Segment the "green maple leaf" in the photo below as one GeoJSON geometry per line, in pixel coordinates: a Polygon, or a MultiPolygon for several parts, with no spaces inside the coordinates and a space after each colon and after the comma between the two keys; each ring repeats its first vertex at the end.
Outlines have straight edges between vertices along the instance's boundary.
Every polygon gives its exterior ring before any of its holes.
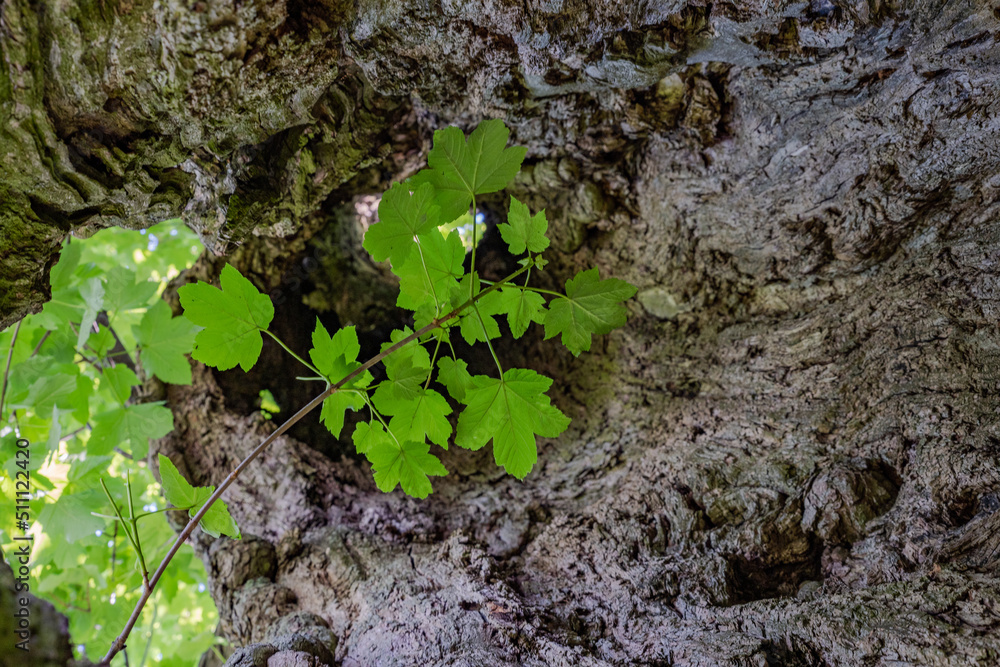
{"type": "MultiPolygon", "coordinates": [[[[334,383],[340,381],[362,365],[356,361],[360,348],[355,327],[351,326],[340,329],[332,337],[327,331],[318,318],[312,337],[313,347],[310,351],[310,357],[316,367],[330,383],[334,383]]],[[[366,371],[324,400],[321,412],[320,419],[335,437],[339,437],[343,428],[346,410],[350,409],[356,411],[365,406],[364,396],[356,389],[363,389],[371,383],[372,375],[366,371]]]]}
{"type": "Polygon", "coordinates": [[[103,360],[107,355],[116,345],[116,341],[110,329],[103,325],[99,325],[98,331],[90,334],[86,344],[89,349],[93,351],[96,356],[99,360],[103,360]]]}
{"type": "Polygon", "coordinates": [[[436,228],[438,224],[438,208],[434,201],[434,188],[428,183],[419,186],[410,194],[408,185],[396,183],[384,193],[378,208],[379,222],[371,226],[365,234],[363,246],[377,262],[389,259],[394,267],[400,266],[409,255],[415,243],[414,236],[427,233],[436,228]]]}
{"type": "Polygon", "coordinates": [[[378,439],[368,451],[366,455],[372,465],[376,484],[381,491],[388,493],[399,484],[405,493],[416,498],[425,498],[433,491],[429,476],[447,476],[447,471],[436,456],[429,453],[429,444],[405,441],[399,446],[395,442],[378,439]]]}
{"type": "Polygon", "coordinates": [[[365,399],[358,391],[342,389],[336,391],[324,400],[321,411],[320,420],[335,437],[339,438],[344,425],[347,409],[358,411],[366,405],[365,399]]]}
{"type": "Polygon", "coordinates": [[[517,147],[506,148],[509,131],[500,119],[482,121],[467,139],[459,128],[449,127],[435,131],[433,145],[428,155],[429,168],[420,172],[410,179],[414,186],[426,183],[432,184],[436,191],[436,200],[441,209],[441,223],[449,222],[468,211],[473,196],[501,190],[512,180],[519,170],[527,148],[517,147]]]}
{"type": "Polygon", "coordinates": [[[47,332],[40,328],[36,333],[41,334],[36,342],[32,346],[32,350],[41,342],[41,347],[37,353],[44,356],[49,356],[61,363],[74,363],[77,358],[77,353],[75,345],[76,335],[71,328],[62,325],[59,330],[47,332]],[[42,338],[45,332],[49,334],[43,341],[42,338]]]}
{"type": "Polygon", "coordinates": [[[543,297],[538,293],[513,286],[505,286],[500,289],[502,301],[502,310],[507,313],[508,324],[514,338],[520,338],[532,322],[543,323],[545,316],[545,302],[543,297]]]}
{"type": "MultiPolygon", "coordinates": [[[[312,338],[313,346],[309,353],[311,361],[329,382],[336,383],[362,365],[356,360],[361,350],[355,326],[342,327],[332,337],[317,318],[312,338]]],[[[346,385],[352,387],[365,387],[371,380],[370,374],[366,372],[346,385]]]]}
{"type": "Polygon", "coordinates": [[[429,360],[426,365],[415,365],[415,359],[411,357],[397,360],[386,364],[387,379],[379,384],[372,398],[374,404],[379,412],[393,415],[394,406],[403,401],[408,401],[416,399],[430,371],[429,360]]]}
{"type": "Polygon", "coordinates": [[[52,298],[44,305],[41,313],[33,316],[33,320],[46,329],[55,331],[67,328],[67,322],[79,321],[83,306],[78,283],[75,279],[84,243],[80,241],[67,241],[60,252],[59,260],[51,270],[50,279],[52,298]]]}
{"type": "Polygon", "coordinates": [[[95,531],[104,526],[104,520],[93,516],[91,512],[106,513],[106,498],[100,490],[76,484],[68,484],[62,491],[58,500],[54,503],[45,504],[37,518],[42,524],[47,535],[58,536],[61,541],[72,543],[89,536],[93,536],[95,531]]]}
{"type": "Polygon", "coordinates": [[[128,400],[131,394],[131,388],[140,384],[139,380],[133,371],[123,364],[120,364],[112,367],[103,368],[101,372],[102,376],[102,384],[108,387],[116,401],[124,405],[128,400]]]}
{"type": "Polygon", "coordinates": [[[192,355],[194,359],[221,370],[227,370],[239,364],[244,371],[249,371],[258,360],[262,346],[261,331],[267,328],[274,316],[274,309],[270,298],[260,293],[238,270],[227,264],[223,269],[220,276],[221,290],[203,282],[183,286],[178,291],[185,316],[194,324],[206,328],[197,334],[192,355]]]}
{"type": "Polygon", "coordinates": [[[161,485],[166,501],[175,507],[185,509],[201,505],[211,494],[213,490],[207,487],[195,487],[188,482],[174,465],[170,459],[161,453],[158,456],[161,485]]]}
{"type": "Polygon", "coordinates": [[[460,318],[460,332],[464,340],[470,345],[476,342],[484,342],[488,339],[492,340],[501,336],[499,326],[493,315],[500,313],[503,308],[496,301],[488,298],[500,295],[495,292],[482,299],[474,307],[470,307],[460,318]]]}
{"type": "Polygon", "coordinates": [[[139,346],[142,365],[147,372],[156,376],[164,382],[179,385],[187,385],[192,383],[191,367],[185,355],[191,353],[198,328],[190,322],[188,318],[180,317],[174,318],[167,303],[161,300],[156,303],[146,311],[139,325],[133,327],[133,333],[139,346]]]}
{"type": "Polygon", "coordinates": [[[89,486],[93,487],[96,482],[96,478],[100,477],[101,473],[106,473],[113,460],[113,456],[103,456],[97,457],[88,455],[80,461],[75,461],[67,474],[67,480],[73,482],[90,482],[89,486]]]}
{"type": "Polygon", "coordinates": [[[497,226],[502,238],[508,245],[512,254],[519,255],[527,251],[534,253],[540,253],[549,247],[549,241],[545,235],[548,225],[544,210],[532,217],[527,206],[511,196],[507,223],[502,223],[497,226]]]}
{"type": "Polygon", "coordinates": [[[396,305],[414,311],[426,304],[436,305],[449,303],[458,285],[457,280],[464,276],[463,264],[466,253],[458,234],[453,232],[446,237],[436,228],[417,237],[420,245],[419,251],[415,250],[399,268],[393,268],[400,279],[400,292],[396,305]]]}
{"type": "Polygon", "coordinates": [[[356,450],[360,454],[365,454],[381,443],[393,445],[392,439],[379,422],[361,422],[356,427],[352,437],[356,450]]]}
{"type": "MultiPolygon", "coordinates": [[[[224,534],[237,539],[241,539],[241,533],[235,521],[230,514],[227,505],[220,499],[213,504],[198,523],[205,532],[213,537],[219,537],[224,534]]],[[[189,515],[193,517],[196,512],[200,509],[200,505],[193,513],[189,512],[189,515]]],[[[207,487],[210,492],[214,492],[215,486],[207,487]]]]}
{"type": "MultiPolygon", "coordinates": [[[[189,508],[189,516],[194,517],[214,491],[215,486],[194,487],[181,475],[170,459],[163,454],[158,455],[162,488],[167,502],[178,508],[189,508]]],[[[213,503],[199,523],[202,529],[208,534],[215,537],[225,534],[240,540],[240,531],[230,514],[227,505],[221,499],[213,503]]]]}
{"type": "Polygon", "coordinates": [[[87,455],[102,456],[108,454],[116,447],[124,445],[126,441],[131,442],[131,453],[135,459],[144,458],[148,449],[148,440],[166,436],[173,428],[173,416],[169,409],[163,407],[162,402],[155,402],[117,408],[97,415],[93,419],[93,427],[87,445],[87,455]]]}
{"type": "Polygon", "coordinates": [[[115,314],[145,306],[156,292],[158,287],[157,283],[149,281],[136,282],[136,273],[123,267],[114,267],[107,273],[104,285],[104,309],[115,314]]]}
{"type": "MultiPolygon", "coordinates": [[[[498,291],[495,290],[483,296],[475,303],[475,308],[471,307],[462,312],[459,322],[459,329],[462,336],[469,345],[479,342],[484,342],[488,339],[494,339],[500,336],[499,326],[493,316],[504,312],[503,300],[498,291]]],[[[466,299],[470,291],[470,284],[473,280],[473,274],[463,277],[460,289],[453,297],[453,306],[457,306],[466,299]]],[[[474,292],[479,293],[482,289],[477,275],[474,277],[475,285],[474,292]]]]}
{"type": "Polygon", "coordinates": [[[450,395],[457,401],[464,401],[466,393],[470,388],[474,388],[473,376],[468,371],[467,363],[463,360],[444,357],[438,360],[439,373],[437,378],[445,387],[450,395]]]}
{"type": "Polygon", "coordinates": [[[380,408],[383,413],[392,415],[389,425],[390,429],[399,439],[422,442],[426,438],[445,449],[448,449],[448,440],[452,432],[451,424],[447,417],[453,410],[443,396],[434,390],[420,388],[415,398],[408,400],[385,400],[380,408]]]}
{"type": "MultiPolygon", "coordinates": [[[[377,408],[382,411],[382,407],[395,401],[406,401],[416,398],[430,371],[430,356],[425,347],[413,340],[384,359],[387,379],[379,384],[372,398],[377,408]]],[[[413,333],[408,327],[391,332],[389,342],[382,345],[381,351],[384,352],[413,333]]]]}
{"type": "MultiPolygon", "coordinates": [[[[71,409],[77,407],[75,397],[80,387],[78,380],[80,370],[70,365],[60,364],[52,364],[49,373],[38,376],[26,387],[18,392],[18,383],[10,382],[13,390],[9,396],[11,407],[18,407],[32,410],[38,415],[50,413],[54,405],[66,409],[71,409]]],[[[22,363],[21,367],[32,366],[22,363]]],[[[25,374],[31,379],[31,374],[25,374]]]]}
{"type": "Polygon", "coordinates": [[[99,278],[94,277],[87,280],[79,286],[79,291],[84,303],[84,308],[80,323],[76,345],[81,349],[91,333],[98,314],[103,309],[104,297],[104,288],[99,278]]]}
{"type": "Polygon", "coordinates": [[[579,273],[566,283],[566,297],[552,300],[544,319],[546,340],[562,333],[562,343],[576,356],[590,348],[592,334],[606,334],[626,323],[626,309],[620,302],[635,296],[637,288],[622,280],[615,278],[600,280],[597,267],[579,273]]]}
{"type": "Polygon", "coordinates": [[[60,251],[58,263],[52,268],[50,276],[50,281],[53,292],[66,288],[71,283],[74,271],[78,267],[84,244],[82,240],[75,241],[69,238],[60,251]]]}
{"type": "Polygon", "coordinates": [[[482,449],[492,438],[495,462],[518,479],[523,479],[530,471],[537,459],[536,435],[546,437],[556,437],[568,427],[569,419],[551,403],[545,392],[553,382],[548,378],[526,369],[509,369],[500,380],[480,375],[473,378],[474,387],[467,390],[465,401],[467,407],[459,416],[455,443],[462,447],[475,450],[482,449]]]}

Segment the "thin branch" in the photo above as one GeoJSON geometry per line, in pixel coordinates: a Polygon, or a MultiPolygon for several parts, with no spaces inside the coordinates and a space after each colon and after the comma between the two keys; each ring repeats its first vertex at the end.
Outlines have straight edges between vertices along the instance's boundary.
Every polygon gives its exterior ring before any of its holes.
{"type": "Polygon", "coordinates": [[[316,408],[322,404],[324,400],[343,387],[395,352],[433,330],[439,328],[482,298],[523,273],[533,264],[529,264],[470,298],[442,317],[436,318],[427,325],[384,350],[329,387],[304,406],[269,435],[236,466],[210,496],[177,537],[145,588],[122,632],[115,640],[98,667],[108,667],[112,659],[125,648],[127,639],[138,620],[145,605],[169,563],[193,532],[197,525],[213,505],[255,459],[275,441],[316,408]]]}
{"type": "Polygon", "coordinates": [[[114,525],[114,531],[112,539],[111,569],[111,579],[113,582],[116,567],[117,547],[118,526],[117,521],[114,525]]]}
{"type": "Polygon", "coordinates": [[[67,610],[71,609],[86,613],[92,613],[89,603],[89,587],[87,590],[88,603],[87,607],[79,607],[63,599],[53,591],[46,591],[46,599],[53,601],[67,610]]]}
{"type": "MultiPolygon", "coordinates": [[[[186,512],[196,505],[192,505],[185,507],[170,507],[148,512],[140,513],[135,516],[135,520],[160,513],[180,511],[186,512]]],[[[89,513],[93,516],[110,520],[117,522],[119,520],[117,516],[103,514],[95,512],[89,513]]]]}
{"type": "Polygon", "coordinates": [[[118,507],[104,482],[103,478],[98,478],[106,495],[114,510],[119,522],[121,522],[123,530],[131,543],[138,553],[141,553],[141,548],[132,535],[125,523],[126,523],[118,507]]]}
{"type": "Polygon", "coordinates": [[[107,311],[102,311],[103,319],[107,320],[105,325],[117,344],[104,356],[111,358],[118,356],[125,356],[124,364],[134,372],[137,372],[135,361],[129,353],[115,330],[110,323],[110,319],[107,314],[107,311]]]}
{"type": "MultiPolygon", "coordinates": [[[[141,544],[137,520],[134,509],[134,504],[130,480],[130,474],[126,472],[126,487],[129,509],[129,516],[133,534],[137,544],[141,544]]],[[[145,587],[149,588],[149,575],[142,549],[137,549],[139,559],[141,566],[143,582],[145,587]]]]}
{"type": "Polygon", "coordinates": [[[2,387],[0,390],[0,423],[3,423],[3,408],[7,390],[9,373],[11,365],[15,345],[23,320],[19,320],[13,333],[8,353],[5,369],[3,374],[2,387]]]}
{"type": "Polygon", "coordinates": [[[52,332],[47,330],[29,356],[29,357],[33,357],[37,354],[52,332]]]}
{"type": "Polygon", "coordinates": [[[431,358],[430,369],[427,377],[424,384],[424,392],[428,389],[431,378],[433,375],[434,366],[440,349],[441,343],[441,338],[439,335],[435,348],[434,352],[431,358]]]}
{"type": "Polygon", "coordinates": [[[91,428],[89,422],[79,428],[65,435],[60,438],[60,443],[65,442],[70,439],[82,432],[91,428]]]}

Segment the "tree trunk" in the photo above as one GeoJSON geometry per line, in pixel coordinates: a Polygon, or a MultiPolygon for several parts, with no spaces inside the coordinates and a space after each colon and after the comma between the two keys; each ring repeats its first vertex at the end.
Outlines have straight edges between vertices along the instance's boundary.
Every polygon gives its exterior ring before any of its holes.
{"type": "MultiPolygon", "coordinates": [[[[574,420],[569,432],[540,446],[539,463],[524,483],[501,474],[488,451],[443,453],[449,471],[425,502],[377,491],[366,463],[312,420],[276,442],[231,490],[226,500],[246,536],[240,542],[197,537],[227,638],[246,648],[230,660],[235,665],[294,664],[304,650],[325,664],[362,665],[993,665],[1000,661],[1000,398],[1000,118],[1000,12],[982,3],[783,2],[757,5],[551,1],[418,2],[80,3],[14,0],[3,6],[3,197],[0,323],[7,324],[44,301],[51,257],[66,232],[111,225],[140,226],[181,214],[212,250],[182,280],[213,279],[229,260],[275,297],[278,331],[303,351],[314,319],[359,327],[364,352],[373,352],[405,316],[393,307],[391,280],[359,247],[378,192],[422,165],[433,128],[501,116],[528,151],[527,166],[510,191],[535,210],[546,207],[554,241],[546,276],[554,288],[588,264],[640,286],[626,326],[577,359],[538,334],[502,350],[507,365],[531,365],[555,379],[555,403],[574,420]]],[[[311,395],[292,380],[298,371],[268,346],[251,376],[196,367],[194,386],[166,388],[177,430],[151,449],[170,455],[197,484],[217,483],[273,426],[254,411],[256,392],[269,387],[287,415],[311,395]]],[[[510,261],[490,233],[479,268],[499,275],[510,261]]],[[[500,197],[483,202],[490,222],[503,210],[500,197]]]]}

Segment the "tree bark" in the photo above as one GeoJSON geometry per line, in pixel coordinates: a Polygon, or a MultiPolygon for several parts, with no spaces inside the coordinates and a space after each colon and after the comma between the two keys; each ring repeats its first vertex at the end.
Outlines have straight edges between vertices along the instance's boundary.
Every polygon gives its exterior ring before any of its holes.
{"type": "MultiPolygon", "coordinates": [[[[181,214],[211,250],[182,280],[213,279],[228,260],[276,298],[278,331],[302,351],[314,321],[358,326],[364,352],[373,352],[404,317],[393,305],[391,280],[359,247],[378,192],[421,165],[434,128],[502,116],[529,156],[511,191],[535,210],[546,207],[554,242],[545,279],[558,288],[578,267],[591,266],[640,286],[626,326],[577,359],[538,334],[502,351],[507,365],[530,365],[556,379],[556,404],[574,420],[569,433],[541,445],[537,467],[524,483],[502,475],[488,451],[443,453],[449,471],[425,502],[377,491],[367,464],[312,421],[279,440],[233,487],[227,501],[246,537],[240,542],[197,536],[227,637],[242,647],[230,664],[293,664],[310,654],[321,663],[403,665],[993,665],[1000,659],[1000,495],[1000,225],[999,12],[984,3],[781,2],[762,5],[550,1],[458,3],[117,3],[15,2],[3,6],[4,125],[2,320],[6,324],[45,301],[47,269],[64,234],[113,224],[140,226],[181,214]]],[[[169,455],[197,484],[217,483],[272,426],[254,411],[256,392],[269,387],[287,413],[311,397],[291,380],[299,372],[270,345],[250,377],[196,367],[194,386],[165,388],[178,428],[151,450],[169,455]]],[[[490,233],[480,269],[498,276],[511,261],[490,233]]],[[[483,202],[490,222],[503,211],[500,197],[483,202]]]]}

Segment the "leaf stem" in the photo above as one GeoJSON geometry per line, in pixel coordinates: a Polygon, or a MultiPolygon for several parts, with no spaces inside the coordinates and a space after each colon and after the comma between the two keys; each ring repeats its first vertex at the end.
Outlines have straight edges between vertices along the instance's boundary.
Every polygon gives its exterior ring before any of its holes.
{"type": "MultiPolygon", "coordinates": [[[[130,480],[130,474],[126,471],[126,487],[130,520],[131,525],[136,544],[139,545],[140,541],[137,519],[135,515],[133,498],[130,480]]],[[[140,562],[144,586],[149,588],[149,577],[148,570],[142,550],[137,545],[137,551],[140,562]]]]}
{"type": "MultiPolygon", "coordinates": [[[[141,548],[129,530],[125,520],[121,513],[121,512],[110,493],[103,479],[104,478],[99,478],[100,483],[114,510],[119,522],[122,524],[122,528],[129,540],[138,553],[141,554],[141,548]]],[[[148,592],[149,588],[147,585],[146,589],[148,592]]]]}
{"type": "Polygon", "coordinates": [[[439,352],[441,344],[441,336],[438,336],[437,343],[433,354],[430,361],[430,369],[427,377],[424,384],[424,390],[426,391],[429,385],[430,380],[433,375],[434,367],[435,362],[439,352]]]}
{"type": "Polygon", "coordinates": [[[441,305],[437,296],[435,287],[430,275],[422,248],[418,236],[416,246],[421,260],[423,271],[431,290],[431,294],[435,302],[435,313],[436,315],[440,314],[441,305]]]}
{"type": "Polygon", "coordinates": [[[498,369],[501,378],[502,380],[504,372],[493,347],[490,341],[488,332],[483,317],[479,311],[477,306],[474,303],[472,307],[480,323],[486,343],[498,369]]]}
{"type": "Polygon", "coordinates": [[[476,269],[477,229],[477,207],[474,193],[472,199],[472,251],[470,267],[470,273],[473,277],[470,280],[470,299],[474,296],[475,292],[476,274],[476,269]]]}
{"type": "Polygon", "coordinates": [[[532,264],[525,266],[472,297],[445,315],[437,318],[417,331],[404,338],[373,357],[319,394],[284,422],[258,445],[232,470],[191,519],[172,544],[139,599],[123,630],[114,641],[98,667],[108,667],[112,659],[125,648],[126,641],[138,620],[155,587],[173,558],[192,533],[197,525],[215,503],[253,461],[275,441],[307,415],[322,404],[325,399],[393,353],[429,332],[458,316],[461,312],[501,286],[523,274],[532,264]]]}
{"type": "Polygon", "coordinates": [[[8,352],[5,368],[3,375],[2,388],[0,388],[0,423],[4,423],[3,414],[3,409],[8,383],[8,378],[11,365],[15,345],[23,320],[19,320],[14,330],[8,352]]]}
{"type": "Polygon", "coordinates": [[[392,437],[400,451],[402,451],[402,446],[398,439],[391,430],[388,424],[379,412],[375,408],[373,403],[366,394],[362,394],[363,397],[371,412],[379,422],[381,422],[389,436],[392,437]]]}
{"type": "Polygon", "coordinates": [[[267,329],[259,329],[268,335],[273,339],[288,353],[294,358],[321,377],[323,374],[317,369],[294,352],[278,337],[267,329]]]}
{"type": "MultiPolygon", "coordinates": [[[[169,507],[153,511],[145,512],[137,514],[134,518],[137,520],[160,513],[175,511],[189,511],[194,505],[184,507],[169,507]]],[[[91,512],[92,516],[118,521],[118,517],[95,512],[91,512]]]]}
{"type": "MultiPolygon", "coordinates": [[[[549,295],[562,298],[568,298],[565,294],[541,288],[525,285],[521,285],[514,283],[512,283],[508,286],[520,289],[549,295]]],[[[493,284],[491,281],[482,280],[483,284],[493,284]]]]}

